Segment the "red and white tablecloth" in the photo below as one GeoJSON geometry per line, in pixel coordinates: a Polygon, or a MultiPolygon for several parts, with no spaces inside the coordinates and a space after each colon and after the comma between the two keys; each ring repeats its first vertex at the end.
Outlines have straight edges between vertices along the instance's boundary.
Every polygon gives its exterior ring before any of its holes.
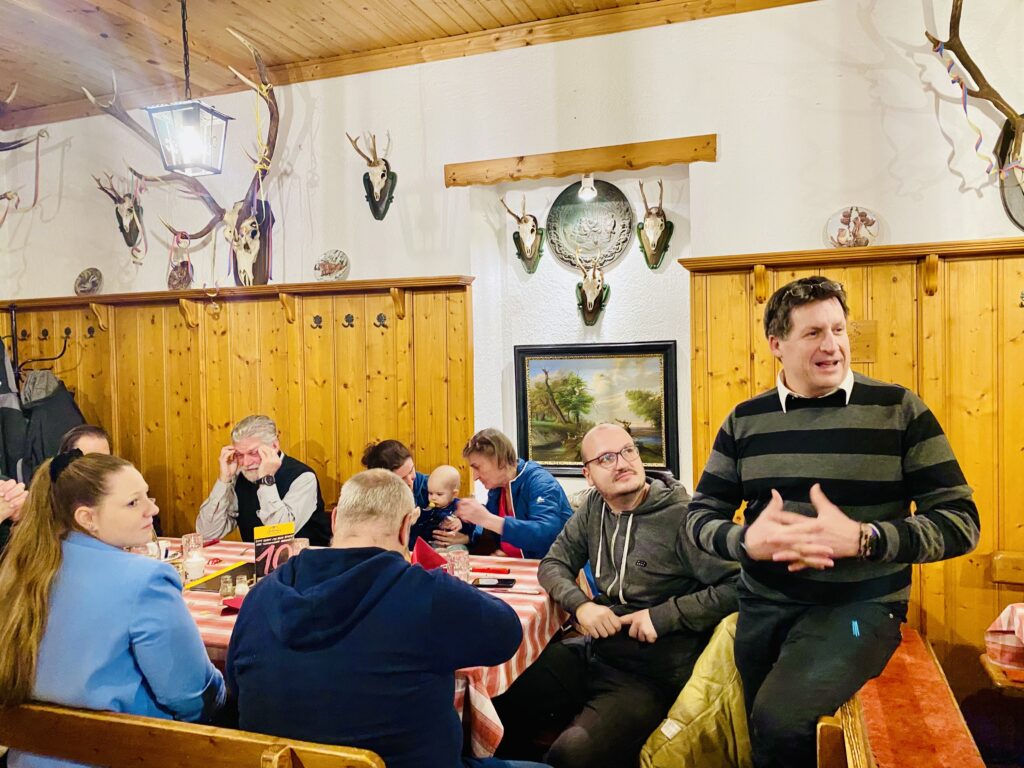
{"type": "Polygon", "coordinates": [[[991,660],[1001,665],[1019,669],[1024,668],[1024,603],[1015,603],[1007,606],[996,620],[990,625],[985,634],[986,652],[991,660]]]}
{"type": "MultiPolygon", "coordinates": [[[[567,617],[540,588],[537,577],[539,561],[472,556],[470,560],[473,567],[506,567],[510,569],[509,577],[516,578],[515,589],[536,590],[541,594],[529,594],[514,592],[497,592],[493,593],[514,608],[523,625],[524,639],[516,654],[504,664],[494,667],[477,667],[458,670],[455,681],[455,707],[468,731],[473,755],[480,757],[492,755],[502,738],[503,728],[490,698],[505,692],[515,679],[535,661],[567,617]]],[[[198,627],[211,659],[222,666],[237,613],[223,614],[220,594],[185,590],[184,599],[198,627]]],[[[234,542],[221,542],[203,548],[208,560],[206,569],[207,575],[242,560],[252,560],[254,556],[253,544],[234,542]]],[[[491,574],[473,574],[478,577],[491,574]]]]}

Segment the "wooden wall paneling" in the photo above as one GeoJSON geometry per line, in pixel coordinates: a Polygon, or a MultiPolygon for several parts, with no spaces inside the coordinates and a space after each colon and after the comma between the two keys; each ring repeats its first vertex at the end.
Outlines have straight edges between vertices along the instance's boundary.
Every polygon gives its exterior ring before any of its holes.
{"type": "MultiPolygon", "coordinates": [[[[229,370],[229,383],[231,395],[231,423],[236,423],[247,416],[255,414],[270,415],[264,395],[266,384],[261,374],[263,348],[266,341],[259,320],[258,300],[227,303],[228,320],[229,370]]],[[[274,300],[275,307],[280,305],[274,300]]]]}
{"type": "MultiPolygon", "coordinates": [[[[944,428],[948,429],[950,406],[945,376],[948,363],[947,350],[947,325],[945,321],[949,307],[948,263],[944,261],[939,264],[938,277],[939,285],[936,293],[930,297],[924,293],[922,277],[924,262],[917,264],[916,281],[918,293],[919,333],[919,352],[922,363],[918,369],[918,385],[915,389],[932,411],[944,428]]],[[[946,562],[915,566],[915,577],[920,576],[921,627],[945,668],[955,626],[955,618],[945,599],[947,568],[946,562]]]]}
{"type": "Polygon", "coordinates": [[[462,494],[470,493],[473,486],[468,464],[461,456],[462,449],[473,433],[474,416],[472,340],[472,323],[469,291],[468,287],[465,292],[451,292],[447,294],[447,374],[448,390],[449,462],[458,467],[462,476],[462,494]]]}
{"type": "Polygon", "coordinates": [[[197,374],[200,357],[200,335],[203,331],[203,320],[197,328],[189,328],[176,305],[163,306],[163,315],[167,353],[163,386],[166,399],[165,407],[168,478],[169,482],[168,497],[163,502],[161,515],[164,534],[180,535],[194,531],[198,509],[212,485],[204,475],[204,468],[217,458],[204,451],[203,439],[204,423],[200,393],[202,384],[197,374]]]}
{"type": "Polygon", "coordinates": [[[169,422],[167,414],[172,396],[170,392],[166,369],[171,352],[168,345],[169,313],[178,311],[176,306],[160,305],[139,307],[137,336],[139,345],[139,354],[136,361],[138,376],[139,442],[139,457],[136,464],[149,485],[149,495],[157,499],[158,506],[169,512],[170,529],[178,528],[177,514],[185,514],[171,503],[171,484],[168,458],[169,422]]]}
{"type": "Polygon", "coordinates": [[[286,387],[286,411],[282,419],[285,425],[284,443],[294,456],[304,460],[306,437],[306,402],[304,396],[306,378],[305,374],[304,331],[311,322],[311,314],[305,304],[305,296],[295,296],[295,322],[285,324],[283,337],[287,370],[286,387]]]}
{"type": "Polygon", "coordinates": [[[750,353],[751,345],[748,303],[748,274],[743,272],[724,274],[709,282],[707,291],[708,327],[714,330],[707,347],[708,371],[709,451],[719,428],[729,413],[737,404],[751,397],[750,353]]]}
{"type": "Polygon", "coordinates": [[[364,380],[365,402],[365,430],[367,442],[378,442],[384,439],[397,439],[405,442],[410,436],[403,436],[399,429],[398,409],[400,402],[396,372],[396,362],[398,353],[396,335],[401,324],[409,322],[409,315],[402,321],[396,317],[392,300],[388,294],[372,294],[365,297],[365,309],[361,326],[364,332],[365,345],[364,380]]]}
{"type": "Polygon", "coordinates": [[[874,378],[899,384],[917,392],[918,346],[918,321],[916,267],[913,263],[902,264],[880,264],[868,268],[867,285],[868,296],[867,305],[868,317],[878,322],[878,334],[876,342],[876,361],[873,367],[874,378]]]}
{"type": "MultiPolygon", "coordinates": [[[[337,296],[334,301],[335,323],[334,329],[337,369],[335,377],[335,388],[340,436],[340,451],[338,459],[339,481],[343,484],[349,477],[365,468],[360,464],[363,450],[371,438],[372,425],[368,420],[368,405],[371,371],[367,360],[371,336],[376,336],[377,343],[383,343],[379,329],[374,329],[366,296],[337,296]],[[346,327],[347,315],[351,315],[351,327],[346,327]]],[[[336,496],[327,503],[331,506],[338,500],[336,496]]]]}
{"type": "Polygon", "coordinates": [[[120,401],[114,426],[121,455],[131,461],[145,473],[142,461],[142,385],[141,367],[143,359],[140,336],[143,312],[147,307],[117,307],[115,314],[117,319],[113,332],[113,343],[118,351],[116,358],[116,377],[118,389],[112,394],[120,401]]]}
{"type": "Polygon", "coordinates": [[[691,381],[691,411],[693,482],[695,488],[710,454],[714,427],[710,421],[708,388],[709,378],[707,351],[709,342],[708,335],[708,310],[707,297],[709,281],[716,279],[712,276],[691,273],[690,280],[691,324],[690,343],[691,381]]]}
{"type": "Polygon", "coordinates": [[[447,312],[445,304],[445,291],[425,291],[417,294],[414,310],[414,388],[415,462],[421,472],[429,473],[437,465],[449,462],[450,436],[448,432],[448,402],[446,389],[447,343],[447,312]]]}
{"type": "MultiPolygon", "coordinates": [[[[843,267],[831,267],[821,273],[843,284],[847,297],[847,301],[850,312],[849,321],[853,323],[871,318],[868,308],[868,268],[861,266],[843,267]]],[[[857,354],[856,337],[851,328],[851,359],[859,362],[853,367],[865,375],[874,377],[874,364],[862,362],[862,356],[857,354]]]]}
{"type": "Polygon", "coordinates": [[[102,426],[113,434],[115,399],[109,395],[115,389],[113,385],[114,368],[111,355],[110,330],[101,330],[92,312],[86,308],[75,308],[71,311],[73,335],[72,343],[76,348],[78,373],[76,399],[87,421],[102,426]],[[89,336],[90,327],[94,335],[89,336]]]}
{"type": "MultiPolygon", "coordinates": [[[[247,337],[254,351],[256,369],[255,374],[258,378],[259,397],[255,412],[269,415],[279,427],[282,450],[293,457],[301,445],[290,420],[289,405],[289,364],[288,325],[282,304],[276,298],[252,302],[255,322],[255,334],[247,337]]],[[[296,324],[301,321],[301,314],[296,310],[296,324]]]]}
{"type": "Polygon", "coordinates": [[[305,379],[301,392],[305,402],[305,457],[300,457],[317,473],[324,498],[337,498],[339,487],[338,442],[338,418],[335,391],[335,344],[332,336],[337,322],[334,312],[333,298],[329,296],[307,297],[303,304],[303,317],[296,322],[303,322],[303,360],[305,379]],[[321,328],[311,328],[313,315],[320,315],[321,328]]]}
{"type": "MultiPolygon", "coordinates": [[[[998,523],[996,549],[1024,553],[1024,509],[1019,501],[1024,497],[1024,432],[1020,425],[1024,424],[1024,311],[1022,295],[1024,291],[1024,258],[1004,259],[999,263],[999,334],[997,344],[1000,356],[998,409],[1000,430],[999,458],[1001,514],[998,523]]],[[[997,589],[999,607],[1015,602],[1024,602],[1024,588],[1001,586],[997,589]]]]}
{"type": "Polygon", "coordinates": [[[200,379],[203,385],[203,403],[202,412],[205,418],[205,429],[206,441],[204,452],[206,485],[211,488],[218,474],[218,458],[221,448],[230,443],[230,432],[233,425],[232,388],[230,357],[231,352],[230,329],[230,306],[226,301],[209,307],[202,312],[199,327],[201,334],[201,360],[200,379]]]}
{"type": "MultiPolygon", "coordinates": [[[[750,311],[749,319],[751,346],[750,350],[751,364],[751,391],[754,395],[774,387],[777,373],[776,361],[769,348],[764,332],[764,315],[767,304],[767,297],[764,303],[757,303],[755,299],[753,270],[748,275],[748,304],[750,311]]],[[[771,284],[771,275],[768,279],[770,297],[772,291],[771,284]]]]}
{"type": "Polygon", "coordinates": [[[416,436],[415,431],[415,393],[414,374],[415,308],[417,301],[417,292],[407,291],[405,295],[406,309],[405,319],[395,324],[394,332],[395,360],[395,382],[398,399],[396,428],[398,434],[403,435],[409,440],[408,445],[415,455],[416,436]]]}
{"type": "Polygon", "coordinates": [[[992,458],[998,456],[997,379],[997,263],[993,260],[965,260],[947,263],[947,366],[944,375],[948,383],[950,408],[943,425],[974,494],[981,521],[981,541],[972,554],[945,563],[944,597],[954,629],[947,652],[945,666],[955,691],[981,688],[984,675],[977,662],[977,647],[986,628],[999,612],[996,591],[988,581],[988,562],[996,540],[999,500],[997,462],[992,458]]]}

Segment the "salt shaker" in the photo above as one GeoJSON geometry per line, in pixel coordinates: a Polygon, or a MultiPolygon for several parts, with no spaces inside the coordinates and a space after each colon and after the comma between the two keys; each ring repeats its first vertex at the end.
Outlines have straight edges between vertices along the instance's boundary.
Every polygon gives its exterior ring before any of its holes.
{"type": "Polygon", "coordinates": [[[229,598],[235,596],[235,591],[233,579],[230,575],[221,576],[219,593],[222,598],[229,598]]]}
{"type": "Polygon", "coordinates": [[[234,590],[235,596],[243,596],[247,594],[249,590],[249,586],[247,578],[243,575],[240,575],[236,577],[234,590]]]}

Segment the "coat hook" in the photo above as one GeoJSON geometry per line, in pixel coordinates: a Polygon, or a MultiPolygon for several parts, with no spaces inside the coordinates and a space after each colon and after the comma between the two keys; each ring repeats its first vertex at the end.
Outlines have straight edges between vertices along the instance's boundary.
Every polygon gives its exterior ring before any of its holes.
{"type": "Polygon", "coordinates": [[[69,340],[72,334],[72,331],[70,327],[64,327],[63,337],[69,340]]]}
{"type": "Polygon", "coordinates": [[[86,334],[87,338],[94,338],[95,332],[95,327],[90,325],[91,326],[88,326],[86,330],[86,334]]]}
{"type": "Polygon", "coordinates": [[[1024,308],[1024,291],[1021,291],[1020,298],[1020,303],[1019,307],[1024,308]]]}
{"type": "Polygon", "coordinates": [[[354,327],[354,315],[350,313],[344,316],[344,320],[341,327],[350,328],[354,327]]]}
{"type": "Polygon", "coordinates": [[[385,313],[380,313],[376,316],[376,320],[374,323],[374,327],[383,328],[388,328],[387,321],[387,317],[385,313]]]}
{"type": "Polygon", "coordinates": [[[314,329],[322,329],[322,317],[319,315],[314,315],[312,319],[313,321],[310,327],[314,329]]]}
{"type": "Polygon", "coordinates": [[[27,329],[22,329],[19,334],[19,339],[25,341],[23,340],[28,340],[29,336],[29,333],[27,329]]]}
{"type": "Polygon", "coordinates": [[[44,341],[48,340],[49,336],[49,332],[48,329],[43,328],[40,332],[39,339],[44,341]]]}

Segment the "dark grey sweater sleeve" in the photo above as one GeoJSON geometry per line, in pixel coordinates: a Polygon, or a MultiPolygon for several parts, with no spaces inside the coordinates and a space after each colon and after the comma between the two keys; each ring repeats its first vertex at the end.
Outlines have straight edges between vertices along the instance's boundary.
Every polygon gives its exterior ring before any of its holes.
{"type": "Polygon", "coordinates": [[[539,566],[538,575],[540,584],[563,609],[574,615],[577,608],[591,599],[578,587],[576,580],[580,570],[589,558],[587,529],[589,518],[589,498],[568,520],[539,566]]]}
{"type": "Polygon", "coordinates": [[[680,558],[688,567],[694,579],[706,586],[686,595],[676,596],[650,609],[651,620],[659,636],[678,631],[687,630],[699,633],[710,632],[726,616],[738,610],[737,587],[740,572],[737,564],[706,553],[697,548],[688,537],[684,524],[680,527],[676,548],[680,558]]]}

